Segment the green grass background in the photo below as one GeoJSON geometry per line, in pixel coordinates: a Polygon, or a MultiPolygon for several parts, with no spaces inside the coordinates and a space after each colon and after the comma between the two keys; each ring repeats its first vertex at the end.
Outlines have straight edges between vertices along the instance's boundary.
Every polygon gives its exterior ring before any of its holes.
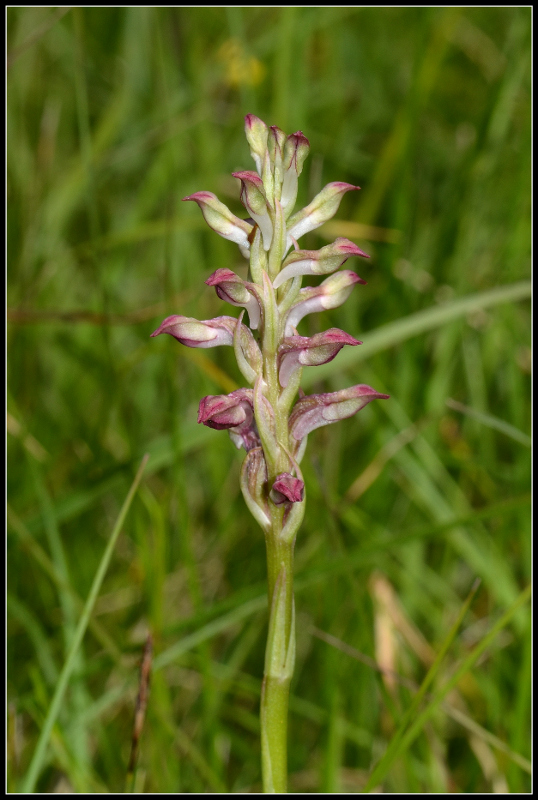
{"type": "MultiPolygon", "coordinates": [[[[324,368],[303,372],[307,391],[330,391],[364,381],[392,397],[311,436],[304,463],[308,509],[296,546],[298,651],[291,701],[289,763],[291,792],[359,792],[400,727],[417,689],[384,677],[355,652],[388,664],[406,680],[421,683],[477,576],[483,581],[422,702],[426,706],[530,582],[530,567],[530,8],[74,8],[8,8],[7,158],[8,304],[8,792],[21,792],[81,611],[142,454],[152,456],[127,516],[38,770],[37,791],[118,792],[125,786],[140,660],[147,631],[154,636],[155,663],[134,788],[142,792],[256,792],[261,788],[258,710],[266,629],[264,541],[239,495],[240,457],[226,435],[195,425],[199,398],[241,385],[231,348],[199,352],[148,334],[170,313],[204,318],[231,312],[202,281],[219,266],[246,273],[238,248],[209,231],[196,207],[180,199],[196,190],[210,190],[241,214],[233,170],[252,168],[242,120],[249,111],[289,132],[301,129],[312,143],[300,184],[300,208],[328,181],[343,180],[364,187],[344,198],[334,221],[301,241],[312,249],[345,234],[372,255],[370,260],[347,264],[367,280],[342,308],[303,320],[301,334],[341,327],[365,343],[324,368]]],[[[530,789],[530,629],[528,607],[522,606],[382,775],[376,788],[391,792],[522,792],[530,789]]]]}

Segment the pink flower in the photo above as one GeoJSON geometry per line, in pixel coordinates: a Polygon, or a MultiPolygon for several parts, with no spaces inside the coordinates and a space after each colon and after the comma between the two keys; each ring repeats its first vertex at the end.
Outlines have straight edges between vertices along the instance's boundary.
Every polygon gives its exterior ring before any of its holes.
{"type": "Polygon", "coordinates": [[[253,229],[253,225],[235,216],[213,193],[206,191],[200,191],[183,198],[184,202],[192,200],[198,204],[209,227],[223,237],[238,244],[245,259],[249,257],[250,242],[248,238],[253,229]]]}
{"type": "Polygon", "coordinates": [[[260,442],[253,413],[253,389],[239,389],[227,395],[205,396],[200,402],[197,422],[217,430],[228,430],[232,440],[239,450],[242,446],[248,451],[260,446],[260,442]]]}
{"type": "Polygon", "coordinates": [[[378,393],[371,386],[361,384],[335,392],[305,396],[297,402],[290,416],[289,423],[289,429],[293,438],[299,441],[315,429],[352,416],[362,409],[371,401],[377,399],[388,399],[389,395],[378,393]]]}
{"type": "Polygon", "coordinates": [[[258,328],[260,317],[260,306],[257,298],[248,291],[247,284],[237,275],[232,271],[228,269],[217,269],[205,282],[208,286],[214,286],[217,294],[220,298],[235,306],[245,307],[249,313],[250,327],[254,330],[258,328]]]}
{"type": "Polygon", "coordinates": [[[179,315],[173,315],[166,318],[161,324],[150,336],[154,337],[163,333],[169,334],[188,347],[199,348],[209,348],[221,345],[233,345],[233,339],[237,321],[234,317],[222,316],[209,320],[202,321],[179,315]]]}
{"type": "Polygon", "coordinates": [[[320,226],[325,222],[332,218],[338,209],[341,199],[346,192],[361,188],[344,182],[338,181],[330,183],[321,190],[311,203],[290,218],[288,224],[288,248],[292,243],[292,238],[297,239],[320,226]]]}
{"type": "Polygon", "coordinates": [[[288,473],[280,473],[276,478],[273,484],[270,494],[271,499],[275,505],[280,505],[286,503],[293,503],[302,502],[304,497],[304,484],[302,480],[293,476],[288,473]]]}
{"type": "Polygon", "coordinates": [[[251,217],[256,223],[261,230],[264,244],[264,248],[266,251],[270,249],[272,237],[273,229],[272,223],[268,211],[267,201],[264,188],[264,184],[261,178],[256,172],[250,171],[232,172],[233,177],[238,178],[241,182],[241,201],[251,217]]]}
{"type": "Polygon", "coordinates": [[[300,290],[297,301],[291,307],[286,320],[285,337],[291,336],[301,319],[308,314],[339,307],[346,301],[356,283],[367,283],[355,273],[348,270],[343,270],[328,278],[316,287],[308,287],[300,290]]]}
{"type": "Polygon", "coordinates": [[[273,285],[275,289],[280,287],[285,282],[297,276],[329,274],[337,270],[352,256],[361,256],[369,259],[369,256],[348,239],[339,236],[335,242],[316,251],[295,250],[290,253],[283,263],[283,268],[274,280],[273,285]]]}
{"type": "Polygon", "coordinates": [[[282,387],[286,387],[293,373],[302,366],[315,366],[327,363],[334,359],[341,349],[346,345],[356,346],[362,343],[340,329],[332,328],[324,332],[308,337],[296,335],[285,338],[279,348],[279,381],[282,387]]]}

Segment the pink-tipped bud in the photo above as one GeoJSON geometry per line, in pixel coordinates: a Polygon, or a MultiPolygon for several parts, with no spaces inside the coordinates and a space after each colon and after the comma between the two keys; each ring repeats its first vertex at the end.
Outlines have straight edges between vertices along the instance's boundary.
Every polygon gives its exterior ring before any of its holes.
{"type": "Polygon", "coordinates": [[[184,201],[195,201],[199,206],[206,222],[210,228],[223,237],[238,244],[243,255],[248,258],[250,249],[249,236],[253,229],[253,225],[237,217],[211,192],[202,191],[183,198],[184,201]]]}
{"type": "Polygon", "coordinates": [[[308,314],[339,307],[346,301],[356,283],[367,283],[355,273],[349,270],[344,270],[329,277],[318,286],[301,289],[297,300],[291,307],[286,320],[285,337],[291,336],[301,319],[308,314]]]}
{"type": "Polygon", "coordinates": [[[208,286],[214,286],[217,294],[222,299],[237,307],[242,307],[246,308],[249,314],[250,326],[253,330],[257,329],[260,321],[260,308],[259,303],[256,297],[248,291],[247,286],[243,280],[231,270],[225,269],[217,269],[205,282],[208,286]]]}
{"type": "Polygon", "coordinates": [[[262,233],[263,241],[265,251],[270,249],[273,229],[271,220],[269,214],[263,181],[258,174],[252,171],[233,172],[232,175],[241,181],[241,200],[243,204],[252,218],[258,225],[262,233]]]}
{"type": "Polygon", "coordinates": [[[369,386],[360,384],[337,392],[305,396],[297,402],[290,416],[289,423],[290,436],[299,441],[315,429],[352,416],[362,409],[371,401],[377,399],[388,399],[389,395],[379,393],[369,386]]]}
{"type": "Polygon", "coordinates": [[[276,478],[270,492],[270,498],[275,505],[280,505],[286,503],[299,503],[303,501],[304,495],[304,484],[302,480],[293,476],[288,473],[280,473],[276,478]]]}
{"type": "Polygon", "coordinates": [[[302,171],[303,165],[310,149],[310,145],[308,140],[301,131],[299,131],[287,137],[284,147],[283,164],[283,168],[284,174],[282,187],[281,202],[283,208],[288,212],[287,217],[291,212],[296,201],[298,186],[298,178],[302,171]]]}
{"type": "Polygon", "coordinates": [[[151,338],[164,333],[171,335],[184,345],[195,348],[209,348],[221,345],[233,345],[235,328],[238,322],[234,317],[222,316],[209,320],[202,321],[179,315],[173,315],[166,318],[156,330],[151,334],[151,338]]]}
{"type": "Polygon", "coordinates": [[[316,366],[327,363],[334,359],[345,345],[355,346],[363,343],[341,330],[334,327],[326,331],[310,337],[295,335],[284,339],[278,351],[279,359],[279,381],[282,387],[286,387],[292,375],[300,368],[304,366],[316,366]]]}
{"type": "Polygon", "coordinates": [[[267,148],[268,130],[267,125],[263,121],[253,114],[247,114],[245,118],[245,130],[246,136],[250,149],[251,155],[255,162],[258,173],[261,177],[262,171],[262,167],[265,154],[267,148]]]}
{"type": "MultiPolygon", "coordinates": [[[[352,190],[359,190],[361,187],[338,181],[330,183],[322,189],[320,193],[314,198],[310,204],[291,217],[288,223],[288,236],[298,239],[303,235],[317,228],[334,216],[345,193],[352,190]]],[[[289,238],[289,246],[291,246],[291,238],[289,238]]]]}
{"type": "Polygon", "coordinates": [[[248,451],[254,447],[261,446],[255,423],[253,411],[253,390],[245,389],[239,389],[227,395],[207,396],[200,401],[198,416],[198,422],[217,430],[227,429],[234,443],[239,450],[242,446],[248,451]]]}
{"type": "Polygon", "coordinates": [[[335,242],[316,251],[294,250],[288,255],[283,264],[283,268],[273,283],[274,289],[278,288],[287,281],[297,276],[329,274],[334,272],[338,269],[352,256],[358,256],[369,258],[369,256],[349,240],[343,237],[338,237],[335,242]]]}

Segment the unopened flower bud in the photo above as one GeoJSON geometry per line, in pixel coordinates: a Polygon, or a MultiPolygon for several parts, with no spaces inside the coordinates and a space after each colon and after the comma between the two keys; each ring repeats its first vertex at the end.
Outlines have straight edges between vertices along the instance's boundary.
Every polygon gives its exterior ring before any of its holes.
{"type": "Polygon", "coordinates": [[[233,339],[237,321],[234,317],[224,316],[217,317],[210,320],[202,321],[179,315],[173,315],[166,318],[161,324],[150,336],[154,337],[163,333],[169,334],[188,347],[199,348],[209,348],[221,345],[233,345],[233,339]]]}
{"type": "Polygon", "coordinates": [[[287,137],[284,147],[283,164],[284,177],[282,187],[281,202],[284,209],[288,212],[287,217],[291,213],[296,201],[298,186],[298,176],[302,173],[303,164],[310,150],[310,145],[308,140],[301,131],[299,131],[287,137]]]}
{"type": "Polygon", "coordinates": [[[367,283],[355,273],[349,270],[343,270],[328,278],[316,287],[310,287],[300,290],[298,299],[291,307],[286,320],[285,334],[286,338],[292,335],[300,320],[308,314],[335,308],[343,304],[349,296],[355,284],[360,283],[367,283]]]}
{"type": "Polygon", "coordinates": [[[291,217],[288,222],[288,247],[291,246],[291,237],[298,239],[303,235],[317,228],[333,217],[338,209],[341,199],[346,192],[360,189],[360,187],[338,181],[330,183],[319,192],[310,204],[291,217]]]}
{"type": "Polygon", "coordinates": [[[291,377],[296,370],[304,366],[316,366],[327,363],[334,359],[341,349],[346,345],[356,346],[362,343],[347,333],[337,328],[332,328],[324,332],[308,337],[296,335],[285,338],[279,349],[279,381],[282,387],[286,387],[291,377]]]}
{"type": "Polygon", "coordinates": [[[335,242],[316,251],[295,250],[290,253],[283,263],[283,268],[274,280],[273,285],[275,289],[280,287],[285,282],[297,276],[328,274],[335,272],[352,256],[361,256],[369,259],[369,256],[348,239],[340,236],[335,242]]]}
{"type": "Polygon", "coordinates": [[[217,269],[205,282],[208,286],[214,286],[217,294],[222,299],[237,307],[245,307],[249,313],[250,327],[254,330],[258,328],[260,317],[260,308],[259,303],[256,297],[248,291],[247,286],[243,280],[231,270],[227,269],[217,269]]]}
{"type": "Polygon", "coordinates": [[[227,429],[234,443],[239,450],[243,446],[247,451],[260,445],[260,441],[257,431],[253,411],[253,390],[247,389],[239,389],[227,395],[207,396],[200,401],[198,416],[198,422],[217,430],[227,429]]]}
{"type": "Polygon", "coordinates": [[[244,257],[249,258],[250,243],[248,237],[253,229],[253,225],[235,216],[212,192],[200,191],[184,198],[184,201],[193,200],[198,204],[209,227],[223,237],[238,244],[244,257]]]}
{"type": "Polygon", "coordinates": [[[388,399],[389,395],[379,393],[369,386],[361,384],[335,392],[305,396],[297,402],[290,416],[289,423],[290,436],[299,441],[315,429],[352,416],[362,409],[371,401],[377,399],[388,399]]]}
{"type": "Polygon", "coordinates": [[[232,175],[241,181],[241,201],[249,213],[252,218],[258,225],[262,233],[264,246],[265,251],[270,249],[272,236],[272,223],[268,211],[267,202],[262,179],[258,174],[252,171],[233,172],[232,175]]]}
{"type": "Polygon", "coordinates": [[[266,123],[253,114],[247,114],[245,118],[245,130],[246,136],[250,149],[251,155],[255,162],[258,173],[261,177],[262,171],[262,167],[265,154],[267,147],[268,129],[266,123]]]}
{"type": "Polygon", "coordinates": [[[288,473],[281,473],[276,478],[274,482],[269,496],[275,505],[280,505],[286,503],[293,503],[302,502],[304,497],[304,484],[302,480],[293,476],[288,473]]]}

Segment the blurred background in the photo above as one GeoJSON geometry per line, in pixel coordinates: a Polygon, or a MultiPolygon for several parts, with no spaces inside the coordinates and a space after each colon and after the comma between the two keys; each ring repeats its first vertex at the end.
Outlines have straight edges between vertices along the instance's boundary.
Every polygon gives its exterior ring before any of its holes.
{"type": "MultiPolygon", "coordinates": [[[[121,534],[40,772],[38,792],[121,792],[125,784],[141,655],[148,631],[154,636],[155,666],[135,785],[137,792],[260,792],[259,700],[266,630],[264,538],[244,506],[238,480],[242,458],[226,435],[195,424],[198,402],[203,395],[229,392],[242,383],[231,348],[191,351],[169,337],[148,338],[165,316],[177,313],[202,319],[235,313],[203,282],[217,267],[247,273],[237,247],[209,231],[196,205],[180,199],[197,190],[211,190],[243,217],[234,171],[253,168],[243,130],[245,113],[309,138],[312,148],[300,181],[299,209],[330,181],[343,180],[363,188],[344,197],[335,219],[300,241],[303,247],[317,249],[341,235],[356,241],[372,258],[345,265],[366,278],[343,307],[302,321],[303,336],[338,326],[365,343],[318,370],[304,370],[304,387],[314,393],[366,382],[392,398],[312,435],[303,464],[308,496],[306,518],[296,545],[298,653],[290,707],[290,792],[359,792],[392,738],[477,576],[483,581],[430,689],[437,691],[528,584],[530,576],[530,8],[7,8],[8,456],[8,792],[20,792],[77,620],[124,498],[145,451],[152,457],[121,534]]],[[[530,790],[530,648],[528,612],[521,609],[384,775],[379,792],[525,792],[530,790]]]]}

